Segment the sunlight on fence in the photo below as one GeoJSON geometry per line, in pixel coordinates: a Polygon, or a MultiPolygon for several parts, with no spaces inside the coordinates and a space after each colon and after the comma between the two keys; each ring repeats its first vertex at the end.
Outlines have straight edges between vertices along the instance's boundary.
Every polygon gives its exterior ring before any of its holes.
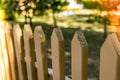
{"type": "MultiPolygon", "coordinates": [[[[71,80],[70,78],[66,79],[65,70],[65,49],[64,51],[65,45],[64,38],[62,32],[60,28],[54,28],[53,31],[51,38],[51,50],[52,58],[51,56],[52,62],[52,69],[49,69],[48,66],[47,55],[46,40],[44,32],[41,26],[36,26],[33,33],[31,28],[29,24],[24,25],[24,29],[23,30],[21,29],[19,24],[14,24],[13,28],[11,23],[0,22],[0,80],[71,80]],[[51,72],[52,70],[52,74],[48,74],[51,72]]],[[[120,72],[119,73],[120,67],[119,69],[120,63],[120,56],[119,58],[120,52],[120,33],[116,32],[118,33],[113,33],[108,36],[102,46],[100,51],[100,80],[119,80],[120,78],[119,76],[120,72]]],[[[89,80],[88,77],[88,45],[84,35],[81,31],[76,31],[73,37],[71,44],[71,66],[72,68],[71,73],[72,80],[89,80]]]]}
{"type": "Polygon", "coordinates": [[[1,44],[0,49],[0,61],[1,59],[0,64],[0,69],[1,67],[0,71],[1,69],[2,71],[1,75],[2,74],[1,76],[2,80],[11,80],[11,75],[9,61],[9,55],[7,49],[8,49],[7,46],[5,35],[5,23],[1,21],[0,24],[0,46],[1,44]]]}

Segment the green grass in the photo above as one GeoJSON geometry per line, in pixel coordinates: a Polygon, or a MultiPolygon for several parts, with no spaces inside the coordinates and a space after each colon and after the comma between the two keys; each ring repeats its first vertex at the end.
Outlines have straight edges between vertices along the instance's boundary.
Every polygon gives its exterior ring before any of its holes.
{"type": "MultiPolygon", "coordinates": [[[[104,41],[103,34],[103,25],[96,22],[89,23],[85,21],[89,19],[89,16],[85,16],[76,14],[77,15],[66,17],[61,17],[57,16],[56,19],[57,17],[57,23],[58,27],[60,27],[63,33],[64,38],[65,42],[65,51],[66,57],[65,55],[66,63],[66,74],[69,75],[71,74],[71,64],[70,66],[71,62],[71,41],[75,32],[75,31],[79,30],[83,31],[83,32],[88,43],[89,52],[88,65],[89,63],[88,68],[88,76],[91,77],[97,77],[98,79],[99,75],[99,61],[100,53],[100,49],[104,41]]],[[[50,68],[51,66],[51,59],[50,38],[52,33],[53,27],[53,21],[51,15],[46,15],[42,16],[37,16],[33,18],[33,26],[41,25],[42,26],[46,36],[47,41],[47,45],[46,43],[48,50],[47,50],[49,57],[49,61],[48,59],[49,65],[50,68]]],[[[19,21],[19,24],[21,20],[21,24],[23,24],[22,19],[19,19],[18,23],[19,21]]],[[[34,27],[31,28],[34,29],[34,27]]]]}

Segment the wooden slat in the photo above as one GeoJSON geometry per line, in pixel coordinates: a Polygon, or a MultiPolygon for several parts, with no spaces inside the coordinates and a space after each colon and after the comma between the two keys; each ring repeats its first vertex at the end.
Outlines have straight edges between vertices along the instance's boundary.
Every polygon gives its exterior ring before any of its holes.
{"type": "Polygon", "coordinates": [[[12,26],[12,24],[8,23],[6,23],[6,38],[8,51],[9,55],[9,59],[11,68],[12,80],[19,80],[18,77],[18,72],[16,59],[14,51],[13,40],[12,26]]]}
{"type": "MultiPolygon", "coordinates": [[[[5,80],[12,80],[12,77],[11,77],[11,70],[10,71],[9,56],[8,56],[7,44],[6,44],[6,38],[5,38],[5,24],[4,24],[0,27],[0,41],[1,41],[2,58],[3,57],[3,61],[4,61],[3,63],[4,63],[4,68],[5,68],[5,80]]],[[[3,72],[4,73],[4,72],[3,72]]],[[[4,75],[4,74],[3,74],[4,75]]]]}
{"type": "Polygon", "coordinates": [[[120,46],[118,39],[115,33],[112,34],[108,35],[108,36],[103,45],[101,48],[100,59],[100,80],[120,80],[120,75],[119,77],[120,73],[120,55],[119,57],[120,51],[119,53],[120,49],[116,48],[120,46]]]}
{"type": "Polygon", "coordinates": [[[2,49],[1,40],[0,43],[0,80],[7,80],[6,77],[5,67],[3,57],[2,53],[2,49]]]}
{"type": "MultiPolygon", "coordinates": [[[[1,36],[3,34],[0,34],[0,68],[1,72],[0,71],[1,75],[0,76],[1,80],[8,80],[6,78],[6,74],[4,62],[2,50],[2,45],[1,41],[2,37],[1,36]]],[[[2,31],[1,27],[2,28],[3,27],[3,23],[1,21],[0,23],[0,31],[2,31]]]]}
{"type": "Polygon", "coordinates": [[[61,30],[58,28],[54,28],[51,39],[51,43],[52,55],[52,60],[53,74],[53,80],[65,80],[65,61],[64,46],[64,40],[61,30]]]}
{"type": "Polygon", "coordinates": [[[33,34],[29,24],[26,24],[24,27],[23,35],[24,39],[25,53],[25,57],[27,70],[28,80],[37,80],[36,72],[35,65],[34,66],[35,62],[35,56],[34,47],[34,43],[33,34]]]}
{"type": "Polygon", "coordinates": [[[71,52],[72,64],[72,80],[88,80],[88,46],[85,38],[82,32],[81,31],[77,31],[74,35],[73,40],[72,38],[71,50],[72,54],[71,52]]]}
{"type": "Polygon", "coordinates": [[[117,54],[119,56],[118,60],[117,71],[116,77],[117,75],[117,80],[120,80],[120,32],[117,36],[117,33],[113,33],[112,35],[111,33],[112,38],[112,42],[117,54]]]}
{"type": "Polygon", "coordinates": [[[37,26],[34,31],[34,35],[35,47],[36,56],[37,64],[37,70],[38,80],[48,80],[48,71],[47,60],[46,47],[46,42],[45,35],[41,27],[39,26],[37,26]]]}
{"type": "MultiPolygon", "coordinates": [[[[117,35],[117,39],[116,40],[118,39],[118,41],[116,41],[118,43],[115,43],[119,45],[119,46],[116,46],[117,52],[118,50],[118,54],[120,57],[120,36],[120,32],[116,32],[115,34],[116,34],[115,38],[117,35]]],[[[114,43],[113,42],[113,44],[114,44],[114,43]]]]}
{"type": "Polygon", "coordinates": [[[18,24],[15,24],[13,28],[13,34],[15,47],[15,51],[18,65],[18,68],[19,80],[27,80],[27,78],[26,65],[24,59],[25,54],[24,56],[23,46],[24,48],[23,43],[22,36],[22,32],[18,24]]]}

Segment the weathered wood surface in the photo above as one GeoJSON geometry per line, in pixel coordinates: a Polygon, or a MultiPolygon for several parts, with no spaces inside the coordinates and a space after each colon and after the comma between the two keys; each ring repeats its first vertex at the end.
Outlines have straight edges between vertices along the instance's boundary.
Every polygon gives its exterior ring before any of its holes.
{"type": "Polygon", "coordinates": [[[61,30],[58,28],[54,28],[51,38],[51,42],[52,56],[52,61],[53,75],[53,80],[65,80],[65,61],[64,46],[64,40],[61,30]]]}
{"type": "Polygon", "coordinates": [[[13,44],[13,33],[11,32],[13,32],[12,28],[12,24],[8,23],[6,23],[6,31],[5,29],[6,33],[6,40],[7,46],[9,57],[10,64],[11,70],[11,75],[12,73],[11,77],[12,75],[12,80],[19,80],[18,77],[18,72],[17,65],[16,56],[14,50],[15,48],[13,44]]]}
{"type": "Polygon", "coordinates": [[[33,34],[29,24],[25,24],[24,27],[23,33],[24,41],[25,53],[25,57],[27,72],[28,80],[37,80],[37,76],[35,66],[35,56],[34,47],[34,43],[33,34]]]}
{"type": "Polygon", "coordinates": [[[41,27],[39,26],[37,26],[34,31],[34,41],[35,45],[36,59],[37,63],[36,61],[37,65],[36,68],[37,66],[37,70],[38,80],[48,80],[48,71],[47,60],[46,47],[46,42],[45,35],[41,27]]]}
{"type": "Polygon", "coordinates": [[[71,49],[72,54],[71,52],[72,63],[72,80],[87,80],[88,78],[88,46],[85,38],[82,32],[81,31],[77,31],[74,36],[72,40],[71,49]]]}
{"type": "Polygon", "coordinates": [[[120,55],[119,57],[120,51],[120,47],[119,49],[120,45],[119,40],[116,34],[114,32],[113,34],[109,34],[106,40],[101,48],[100,57],[100,80],[120,80],[120,75],[119,77],[120,73],[120,55]]]}
{"type": "Polygon", "coordinates": [[[22,37],[22,32],[19,25],[17,24],[15,24],[13,28],[13,34],[15,47],[15,51],[17,60],[18,68],[19,80],[27,80],[27,75],[26,66],[24,58],[25,56],[23,46],[24,48],[23,43],[23,37],[22,39],[23,35],[22,37]]]}

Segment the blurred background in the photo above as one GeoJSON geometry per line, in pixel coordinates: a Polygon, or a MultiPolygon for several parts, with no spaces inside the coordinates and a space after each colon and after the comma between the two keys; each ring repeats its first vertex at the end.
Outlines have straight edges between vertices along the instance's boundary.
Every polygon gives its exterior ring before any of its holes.
{"type": "Polygon", "coordinates": [[[42,26],[46,36],[47,44],[46,42],[48,57],[48,64],[50,68],[52,67],[51,64],[51,58],[50,39],[52,31],[54,27],[60,27],[62,30],[65,42],[65,47],[66,71],[66,75],[71,75],[71,46],[71,42],[74,32],[78,30],[82,30],[83,31],[85,36],[88,43],[89,49],[88,68],[88,78],[92,80],[98,80],[99,78],[99,65],[100,49],[106,37],[109,33],[118,31],[120,26],[120,0],[0,0],[0,21],[9,21],[13,23],[18,23],[22,26],[20,27],[23,28],[23,25],[29,23],[31,26],[32,30],[34,30],[35,26],[40,25],[42,26]]]}

